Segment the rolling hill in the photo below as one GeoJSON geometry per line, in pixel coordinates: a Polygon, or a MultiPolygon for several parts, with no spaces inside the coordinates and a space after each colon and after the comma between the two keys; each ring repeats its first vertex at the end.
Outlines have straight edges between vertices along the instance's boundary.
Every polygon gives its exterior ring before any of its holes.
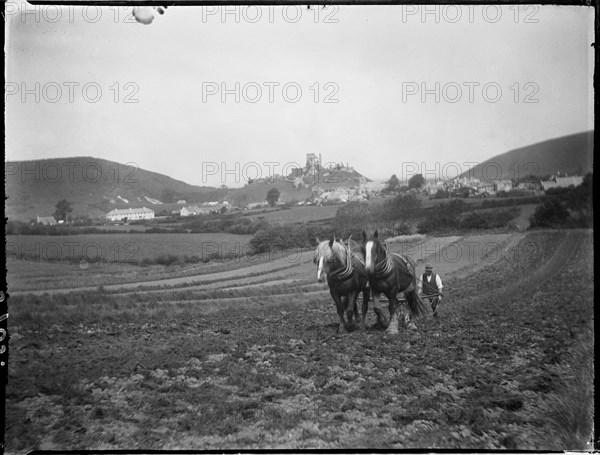
{"type": "Polygon", "coordinates": [[[311,188],[303,186],[297,188],[293,182],[280,178],[270,180],[261,180],[246,185],[240,188],[232,189],[226,199],[226,200],[235,206],[239,206],[243,207],[248,204],[266,201],[266,197],[269,190],[275,188],[280,192],[279,201],[285,202],[298,201],[302,201],[311,197],[312,193],[311,188]]]}
{"type": "Polygon", "coordinates": [[[90,157],[75,157],[40,160],[6,162],[5,166],[6,186],[6,215],[9,219],[26,221],[37,216],[51,216],[54,212],[56,203],[65,197],[70,203],[73,209],[72,216],[85,215],[92,217],[101,216],[115,208],[138,207],[146,206],[158,212],[173,207],[178,200],[182,199],[189,203],[195,203],[218,200],[226,195],[227,189],[194,186],[161,174],[111,161],[90,157]]]}
{"type": "Polygon", "coordinates": [[[243,187],[232,190],[226,199],[236,206],[243,206],[247,204],[265,201],[267,193],[271,188],[277,188],[280,193],[279,200],[283,202],[303,201],[312,197],[315,193],[342,188],[357,188],[363,186],[371,180],[350,167],[340,165],[327,168],[308,167],[308,163],[305,167],[295,169],[285,177],[277,175],[271,178],[260,179],[247,184],[243,187]]]}
{"type": "Polygon", "coordinates": [[[473,177],[483,181],[506,179],[524,178],[531,175],[539,177],[548,176],[558,173],[572,175],[583,175],[593,170],[593,155],[594,131],[589,131],[552,139],[509,151],[491,158],[477,165],[467,172],[463,173],[458,177],[473,177]]]}
{"type": "MultiPolygon", "coordinates": [[[[309,199],[315,189],[326,190],[342,187],[351,188],[363,187],[370,180],[351,168],[342,166],[334,170],[326,170],[316,178],[308,168],[297,169],[303,174],[277,178],[273,181],[258,180],[238,189],[232,189],[194,186],[158,173],[119,163],[91,157],[75,157],[54,159],[5,162],[6,190],[6,215],[9,219],[27,221],[38,216],[51,216],[54,212],[56,203],[64,198],[70,202],[73,209],[72,216],[85,215],[97,218],[115,208],[138,207],[146,206],[158,213],[178,208],[177,200],[185,200],[188,204],[226,199],[235,205],[242,206],[252,202],[265,201],[267,192],[274,187],[280,191],[280,200],[284,202],[309,199]]],[[[542,177],[557,173],[582,175],[593,170],[593,153],[594,131],[589,131],[545,141],[509,151],[486,160],[459,177],[474,177],[484,181],[504,179],[524,178],[531,175],[542,177]]]]}

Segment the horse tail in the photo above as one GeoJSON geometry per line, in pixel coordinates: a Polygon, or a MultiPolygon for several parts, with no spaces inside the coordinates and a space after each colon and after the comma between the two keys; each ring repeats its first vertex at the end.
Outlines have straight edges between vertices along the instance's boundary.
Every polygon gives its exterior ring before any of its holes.
{"type": "Polygon", "coordinates": [[[418,319],[425,318],[429,316],[429,310],[427,306],[423,301],[419,295],[417,291],[418,288],[417,283],[416,266],[413,260],[409,257],[405,257],[406,262],[409,264],[411,275],[412,273],[412,290],[405,292],[407,300],[412,319],[418,319]]]}

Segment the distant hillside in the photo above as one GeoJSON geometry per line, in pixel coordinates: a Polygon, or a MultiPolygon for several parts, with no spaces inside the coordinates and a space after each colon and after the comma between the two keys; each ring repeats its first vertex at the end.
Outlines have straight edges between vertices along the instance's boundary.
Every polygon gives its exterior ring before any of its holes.
{"type": "Polygon", "coordinates": [[[265,202],[268,191],[273,188],[277,188],[280,192],[279,202],[303,201],[312,197],[314,193],[322,193],[322,190],[327,190],[339,188],[357,188],[365,185],[370,180],[352,168],[340,165],[319,169],[318,164],[314,167],[295,168],[287,177],[278,176],[254,181],[242,187],[231,191],[226,199],[235,206],[244,206],[250,203],[265,202]]]}
{"type": "Polygon", "coordinates": [[[241,188],[232,189],[226,199],[229,202],[235,206],[239,206],[243,207],[250,203],[265,202],[268,191],[273,188],[277,188],[280,193],[279,201],[284,202],[299,201],[303,201],[311,197],[312,193],[311,189],[303,185],[296,187],[293,182],[281,178],[270,181],[259,181],[248,184],[241,188]]]}
{"type": "Polygon", "coordinates": [[[85,215],[96,218],[115,208],[136,207],[145,206],[159,212],[174,205],[180,199],[190,202],[204,202],[222,199],[227,193],[227,189],[193,186],[161,174],[111,161],[89,157],[74,157],[40,160],[7,162],[5,167],[7,200],[6,205],[6,216],[10,219],[26,221],[37,216],[50,216],[55,212],[55,203],[64,198],[70,202],[73,209],[72,216],[85,215]]]}
{"type": "Polygon", "coordinates": [[[577,174],[582,175],[592,171],[594,132],[590,131],[545,141],[509,151],[494,157],[476,166],[469,172],[462,173],[460,177],[474,177],[481,180],[509,179],[522,178],[532,175],[539,176],[546,176],[558,173],[572,175],[577,174]]]}
{"type": "Polygon", "coordinates": [[[317,174],[310,173],[303,178],[303,182],[325,189],[330,189],[346,187],[357,187],[366,183],[371,182],[371,180],[358,172],[351,167],[346,167],[340,166],[338,167],[326,168],[317,174]]]}

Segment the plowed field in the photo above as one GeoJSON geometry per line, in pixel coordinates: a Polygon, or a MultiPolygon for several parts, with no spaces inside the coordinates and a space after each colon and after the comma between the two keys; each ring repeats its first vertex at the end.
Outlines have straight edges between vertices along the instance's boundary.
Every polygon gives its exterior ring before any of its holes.
{"type": "MultiPolygon", "coordinates": [[[[337,336],[337,315],[325,285],[317,283],[311,252],[258,264],[246,264],[202,274],[105,286],[103,291],[88,289],[38,292],[34,289],[17,289],[10,301],[11,348],[7,405],[7,452],[12,453],[36,449],[115,449],[410,448],[525,449],[566,450],[564,435],[557,428],[556,403],[579,371],[570,359],[593,335],[593,264],[592,231],[550,231],[429,239],[418,244],[393,246],[417,260],[419,273],[429,261],[445,281],[439,320],[418,321],[418,331],[401,330],[395,337],[373,328],[337,336]]],[[[376,322],[371,309],[368,322],[376,322]]]]}

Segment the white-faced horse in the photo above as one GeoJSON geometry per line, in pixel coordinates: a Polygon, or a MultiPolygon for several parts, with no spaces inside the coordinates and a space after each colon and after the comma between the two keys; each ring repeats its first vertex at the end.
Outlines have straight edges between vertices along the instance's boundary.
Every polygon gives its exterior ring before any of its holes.
{"type": "Polygon", "coordinates": [[[314,262],[317,266],[317,279],[321,282],[326,279],[329,287],[330,293],[335,303],[340,322],[338,332],[346,332],[346,324],[352,325],[352,315],[363,329],[368,307],[369,294],[368,281],[363,260],[359,254],[352,253],[349,246],[345,246],[334,238],[320,242],[314,252],[314,262]],[[359,318],[357,302],[359,292],[363,292],[362,318],[359,318]],[[345,322],[344,313],[348,317],[345,322]]]}
{"type": "Polygon", "coordinates": [[[389,301],[390,321],[386,332],[392,334],[398,334],[398,314],[401,309],[404,314],[404,321],[410,328],[416,328],[410,319],[417,319],[428,314],[428,309],[418,294],[417,288],[415,266],[414,262],[410,259],[395,253],[388,253],[387,248],[380,242],[377,229],[370,241],[367,236],[363,230],[362,252],[365,257],[365,266],[374,301],[374,309],[379,320],[384,318],[379,303],[379,294],[384,293],[389,301]],[[410,312],[410,316],[405,311],[404,305],[400,306],[397,296],[399,292],[404,292],[410,312]]]}

